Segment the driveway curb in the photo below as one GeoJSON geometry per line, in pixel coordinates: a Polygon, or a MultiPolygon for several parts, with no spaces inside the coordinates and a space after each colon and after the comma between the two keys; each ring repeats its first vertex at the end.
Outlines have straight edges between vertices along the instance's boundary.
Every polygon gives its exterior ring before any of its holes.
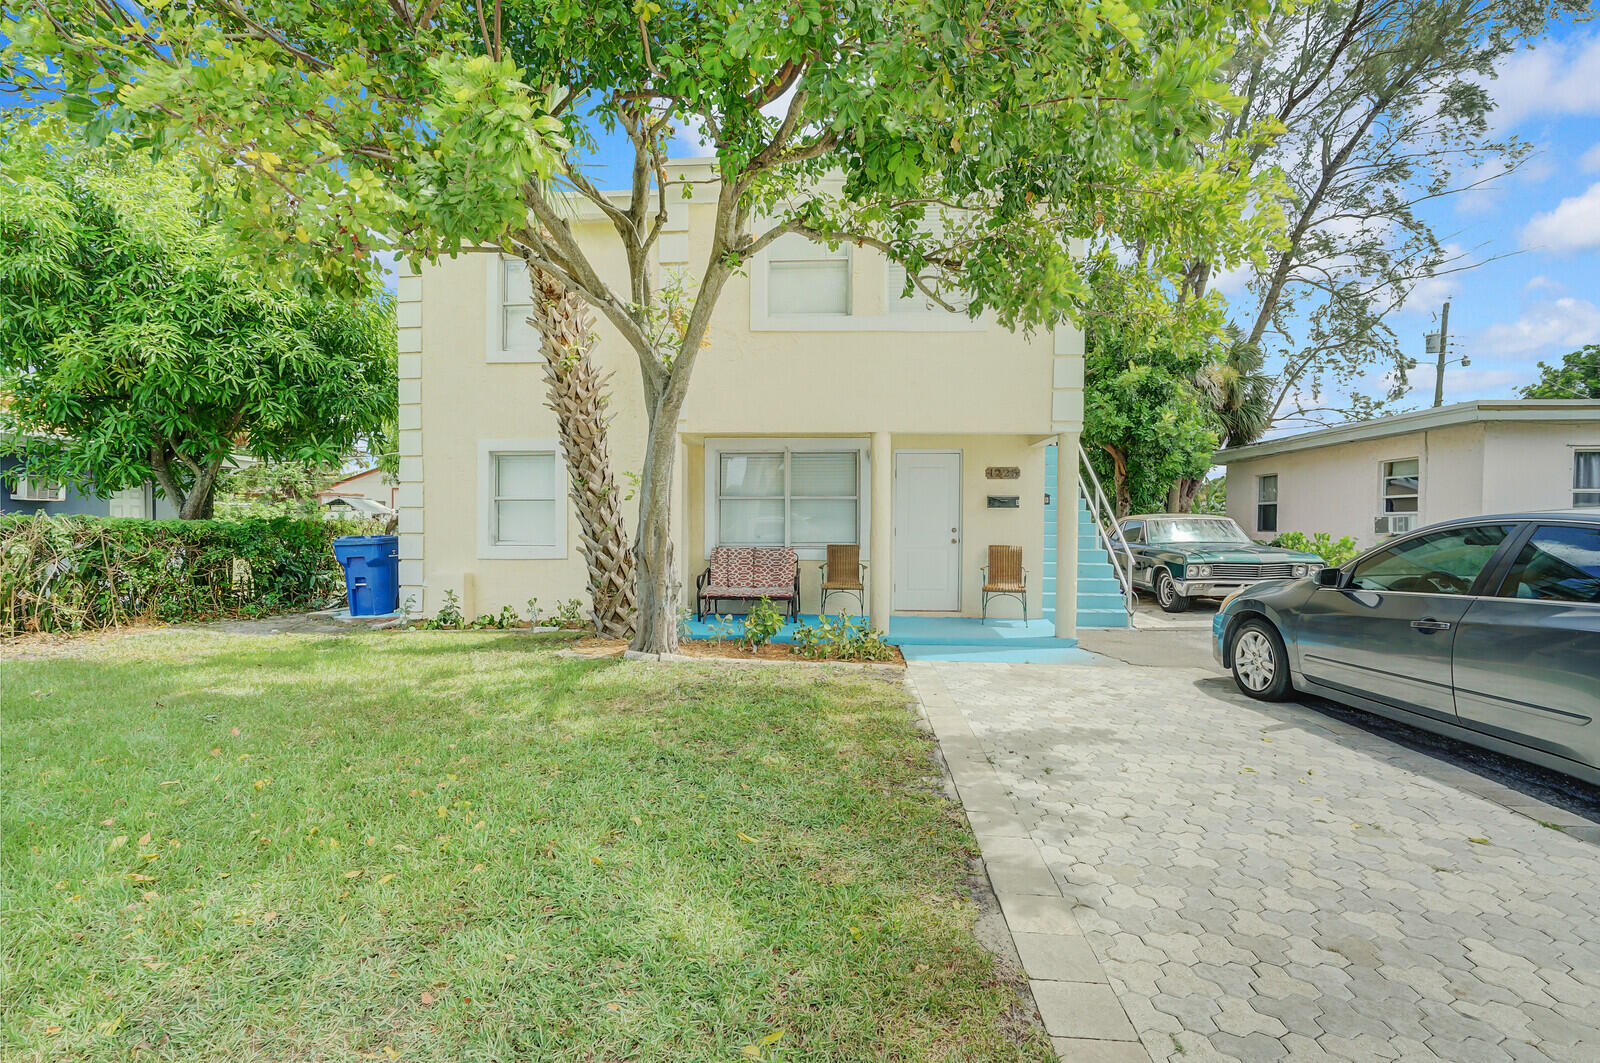
{"type": "Polygon", "coordinates": [[[985,866],[1041,1018],[1058,1056],[1074,1063],[1150,1063],[1150,1059],[1107,976],[1015,806],[962,713],[933,669],[909,661],[905,675],[935,736],[983,856],[985,866]]]}

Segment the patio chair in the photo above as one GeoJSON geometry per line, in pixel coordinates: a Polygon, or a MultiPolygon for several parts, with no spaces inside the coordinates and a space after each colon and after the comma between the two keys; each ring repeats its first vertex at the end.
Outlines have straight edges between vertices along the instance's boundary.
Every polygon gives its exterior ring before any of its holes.
{"type": "Polygon", "coordinates": [[[1018,600],[1022,608],[1023,620],[1027,622],[1027,570],[1022,564],[1022,550],[1021,546],[1001,545],[990,545],[988,549],[989,563],[982,568],[984,579],[982,590],[982,623],[986,623],[988,603],[991,597],[1008,596],[1018,600]]]}
{"type": "Polygon", "coordinates": [[[865,564],[859,559],[860,549],[859,544],[830,544],[827,548],[827,556],[821,572],[821,596],[819,604],[819,615],[827,616],[826,603],[830,594],[840,593],[853,594],[858,598],[858,611],[864,613],[864,578],[865,564]]]}
{"type": "Polygon", "coordinates": [[[720,602],[726,600],[753,602],[765,597],[784,607],[789,618],[798,617],[799,583],[797,556],[791,548],[717,547],[713,549],[708,568],[696,579],[696,620],[703,620],[708,603],[714,612],[720,612],[720,602]]]}

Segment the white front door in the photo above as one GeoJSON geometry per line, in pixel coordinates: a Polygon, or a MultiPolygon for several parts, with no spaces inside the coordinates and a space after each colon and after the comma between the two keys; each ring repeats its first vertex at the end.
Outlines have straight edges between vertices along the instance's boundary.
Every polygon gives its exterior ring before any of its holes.
{"type": "Polygon", "coordinates": [[[148,515],[146,507],[146,488],[142,486],[114,492],[109,499],[109,517],[146,518],[148,515]]]}
{"type": "Polygon", "coordinates": [[[914,611],[957,611],[960,607],[960,553],[961,453],[901,451],[895,453],[892,541],[893,571],[893,608],[914,611]]]}

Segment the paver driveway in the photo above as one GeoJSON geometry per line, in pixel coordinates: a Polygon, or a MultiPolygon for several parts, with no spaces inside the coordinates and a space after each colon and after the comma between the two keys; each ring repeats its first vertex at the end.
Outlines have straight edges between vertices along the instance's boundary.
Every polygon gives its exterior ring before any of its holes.
{"type": "Polygon", "coordinates": [[[977,737],[1153,1060],[1267,1059],[1442,1060],[1600,1060],[1600,849],[1451,785],[1449,767],[1423,775],[1409,769],[1382,739],[1298,705],[1266,706],[1239,697],[1228,680],[1194,669],[919,663],[910,666],[917,689],[945,692],[977,737]]]}

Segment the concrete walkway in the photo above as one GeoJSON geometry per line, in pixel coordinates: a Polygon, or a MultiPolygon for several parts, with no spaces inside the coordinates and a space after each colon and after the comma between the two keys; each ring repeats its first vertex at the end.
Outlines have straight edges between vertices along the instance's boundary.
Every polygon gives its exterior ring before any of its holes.
{"type": "Polygon", "coordinates": [[[1328,1060],[1591,1061],[1600,1059],[1600,848],[1563,832],[1565,814],[1550,808],[1547,824],[1481,795],[1481,778],[1437,760],[1421,767],[1382,737],[1297,704],[1266,706],[1241,698],[1224,678],[1200,669],[913,662],[908,675],[937,734],[975,831],[1045,1024],[1063,1058],[1076,1061],[1328,1060]]]}

